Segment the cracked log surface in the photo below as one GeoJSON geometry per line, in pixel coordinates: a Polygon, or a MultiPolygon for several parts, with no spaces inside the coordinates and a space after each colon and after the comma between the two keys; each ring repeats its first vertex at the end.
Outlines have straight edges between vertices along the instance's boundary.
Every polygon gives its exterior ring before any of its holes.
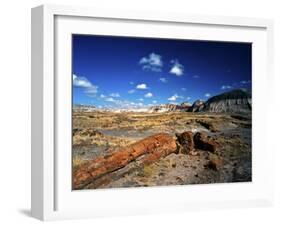
{"type": "Polygon", "coordinates": [[[152,136],[150,136],[137,142],[108,155],[103,156],[93,160],[83,165],[77,170],[74,172],[73,179],[74,177],[73,184],[74,189],[80,189],[86,186],[93,181],[109,173],[111,173],[124,167],[130,163],[137,160],[139,165],[144,165],[149,164],[158,160],[172,153],[177,153],[177,146],[176,142],[172,136],[168,134],[164,133],[160,133],[152,136]]]}

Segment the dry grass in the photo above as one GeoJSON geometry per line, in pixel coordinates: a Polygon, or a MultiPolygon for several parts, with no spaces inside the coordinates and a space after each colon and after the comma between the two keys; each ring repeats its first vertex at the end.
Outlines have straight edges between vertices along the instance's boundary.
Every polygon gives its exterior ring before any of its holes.
{"type": "Polygon", "coordinates": [[[84,160],[81,158],[77,156],[74,156],[72,161],[73,165],[73,167],[74,169],[81,166],[82,165],[88,161],[84,160]]]}

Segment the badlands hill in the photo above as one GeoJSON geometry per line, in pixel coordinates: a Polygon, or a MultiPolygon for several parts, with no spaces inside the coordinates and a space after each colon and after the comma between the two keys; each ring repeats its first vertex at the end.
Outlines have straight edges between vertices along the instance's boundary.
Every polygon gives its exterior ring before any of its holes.
{"type": "Polygon", "coordinates": [[[240,113],[247,113],[251,111],[252,105],[251,95],[248,91],[241,89],[236,89],[238,90],[234,90],[215,96],[212,97],[206,101],[203,111],[212,112],[221,112],[240,113]]]}
{"type": "Polygon", "coordinates": [[[202,100],[196,100],[192,105],[186,102],[179,105],[175,104],[165,104],[154,106],[149,109],[150,112],[172,112],[176,111],[197,112],[216,112],[243,113],[247,113],[251,111],[251,95],[248,91],[241,89],[238,89],[220,94],[209,98],[206,102],[202,100]]]}

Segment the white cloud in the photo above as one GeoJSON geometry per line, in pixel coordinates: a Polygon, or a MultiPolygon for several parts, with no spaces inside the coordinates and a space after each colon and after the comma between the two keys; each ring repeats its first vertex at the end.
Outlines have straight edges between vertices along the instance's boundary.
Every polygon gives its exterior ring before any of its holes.
{"type": "Polygon", "coordinates": [[[186,100],[190,100],[192,98],[188,96],[186,99],[186,100]]]}
{"type": "Polygon", "coordinates": [[[80,87],[85,89],[84,92],[90,96],[95,96],[98,91],[98,86],[93,85],[86,77],[82,77],[81,75],[81,77],[74,74],[73,75],[73,85],[77,87],[80,87]]]}
{"type": "Polygon", "coordinates": [[[184,71],[184,66],[177,61],[179,60],[174,59],[176,60],[172,60],[172,62],[171,60],[172,66],[170,70],[170,73],[173,74],[174,74],[179,77],[183,75],[184,71]]]}
{"type": "Polygon", "coordinates": [[[100,98],[105,98],[106,97],[103,93],[102,95],[101,93],[100,98]]]}
{"type": "Polygon", "coordinates": [[[167,99],[170,101],[175,101],[177,98],[174,96],[172,96],[167,99]]]}
{"type": "Polygon", "coordinates": [[[146,98],[150,98],[153,97],[153,94],[150,92],[146,94],[145,95],[146,98]]]}
{"type": "Polygon", "coordinates": [[[140,98],[139,101],[144,101],[144,99],[142,98],[140,98]]]}
{"type": "Polygon", "coordinates": [[[167,99],[170,101],[175,101],[180,98],[181,99],[185,98],[182,96],[180,96],[176,94],[175,94],[167,99]]]}
{"type": "Polygon", "coordinates": [[[90,96],[95,96],[98,91],[98,87],[93,85],[91,87],[87,88],[86,88],[84,92],[90,96]]]}
{"type": "Polygon", "coordinates": [[[88,79],[84,77],[80,77],[74,74],[73,75],[73,85],[79,87],[88,88],[92,86],[91,82],[87,80],[88,79]]]}
{"type": "Polygon", "coordinates": [[[130,81],[132,82],[129,82],[130,85],[134,85],[134,82],[130,81]]]}
{"type": "Polygon", "coordinates": [[[114,99],[110,97],[111,98],[106,98],[105,100],[109,102],[109,103],[105,105],[106,108],[123,109],[133,109],[148,108],[148,105],[146,105],[140,102],[136,102],[130,101],[123,99],[114,99]]]}
{"type": "Polygon", "coordinates": [[[104,99],[109,102],[115,102],[115,99],[111,97],[104,99]]]}
{"type": "Polygon", "coordinates": [[[151,101],[154,103],[157,103],[157,101],[155,100],[151,101]]]}
{"type": "Polygon", "coordinates": [[[136,89],[148,89],[147,85],[143,83],[142,84],[138,84],[136,87],[136,89]]]}
{"type": "Polygon", "coordinates": [[[227,89],[231,89],[233,87],[229,85],[222,85],[221,88],[223,90],[227,89]]]}
{"type": "Polygon", "coordinates": [[[162,77],[158,79],[160,80],[160,81],[164,83],[167,83],[168,81],[166,78],[162,77]]]}
{"type": "Polygon", "coordinates": [[[163,64],[161,55],[155,54],[156,53],[152,53],[147,56],[140,59],[139,64],[142,65],[142,69],[144,70],[148,70],[156,72],[160,72],[162,69],[163,64]]]}
{"type": "Polygon", "coordinates": [[[111,93],[109,96],[117,98],[118,97],[120,97],[120,94],[118,93],[111,93]]]}
{"type": "Polygon", "coordinates": [[[132,89],[127,92],[130,94],[131,94],[135,92],[135,91],[136,90],[132,89]]]}
{"type": "Polygon", "coordinates": [[[181,88],[182,91],[186,91],[188,89],[184,88],[181,88]]]}
{"type": "Polygon", "coordinates": [[[249,80],[245,81],[247,80],[244,80],[239,82],[244,85],[249,84],[252,82],[249,80]]]}
{"type": "Polygon", "coordinates": [[[206,93],[205,96],[206,97],[210,97],[212,95],[210,93],[206,93]]]}

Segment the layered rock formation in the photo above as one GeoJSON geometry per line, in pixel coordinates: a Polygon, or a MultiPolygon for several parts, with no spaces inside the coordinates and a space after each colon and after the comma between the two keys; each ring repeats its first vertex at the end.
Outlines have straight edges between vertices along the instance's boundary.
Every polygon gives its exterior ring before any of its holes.
{"type": "Polygon", "coordinates": [[[251,99],[251,94],[247,91],[243,89],[237,89],[214,96],[208,99],[206,102],[202,100],[196,100],[192,105],[186,102],[179,105],[175,104],[164,104],[150,107],[149,112],[173,112],[177,111],[192,112],[218,112],[241,113],[247,113],[251,111],[252,100],[251,99]]]}
{"type": "Polygon", "coordinates": [[[191,104],[187,102],[183,102],[183,103],[179,105],[175,104],[164,104],[153,106],[148,109],[149,112],[167,112],[184,111],[189,111],[189,110],[191,106],[191,104]]]}
{"type": "Polygon", "coordinates": [[[203,111],[212,112],[221,112],[240,113],[247,113],[251,111],[252,106],[251,94],[245,90],[241,89],[236,89],[238,90],[234,90],[212,97],[206,101],[203,111]]]}
{"type": "Polygon", "coordinates": [[[191,112],[199,112],[203,110],[205,106],[205,102],[202,100],[196,100],[193,104],[189,110],[191,112]]]}
{"type": "Polygon", "coordinates": [[[183,104],[182,102],[180,106],[185,109],[188,110],[189,110],[192,105],[191,103],[187,102],[183,102],[183,104]]]}
{"type": "Polygon", "coordinates": [[[92,105],[88,105],[78,104],[79,105],[75,104],[73,106],[73,111],[76,112],[92,112],[97,110],[97,109],[96,107],[92,105]]]}

